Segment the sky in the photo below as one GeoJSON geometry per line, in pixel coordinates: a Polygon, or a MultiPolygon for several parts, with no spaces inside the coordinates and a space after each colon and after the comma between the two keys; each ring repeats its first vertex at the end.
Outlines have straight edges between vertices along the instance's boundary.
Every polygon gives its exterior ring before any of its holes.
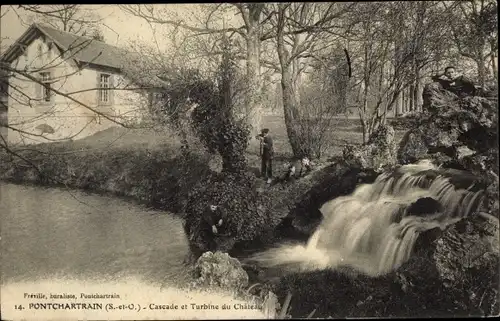
{"type": "MultiPolygon", "coordinates": [[[[86,5],[85,7],[91,8],[103,18],[103,24],[101,28],[107,43],[119,46],[126,46],[128,41],[141,40],[149,42],[153,40],[151,28],[148,23],[142,19],[123,12],[117,5],[86,5]]],[[[27,29],[26,20],[28,16],[27,12],[14,6],[3,5],[0,12],[5,15],[1,18],[0,25],[0,35],[2,39],[1,47],[4,48],[11,44],[27,29]]],[[[194,6],[173,4],[168,6],[169,10],[175,11],[181,14],[193,10],[194,6]]],[[[166,45],[166,43],[161,44],[162,39],[158,39],[161,45],[166,45]]]]}

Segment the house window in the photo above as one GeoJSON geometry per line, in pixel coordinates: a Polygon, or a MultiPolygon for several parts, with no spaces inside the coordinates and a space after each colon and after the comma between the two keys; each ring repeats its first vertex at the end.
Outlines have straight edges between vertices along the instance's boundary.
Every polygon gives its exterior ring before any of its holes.
{"type": "Polygon", "coordinates": [[[111,103],[110,102],[110,87],[111,75],[107,74],[100,74],[99,79],[99,92],[98,90],[99,98],[99,102],[105,104],[111,103]]]}
{"type": "Polygon", "coordinates": [[[148,94],[148,106],[151,111],[153,107],[154,97],[154,93],[151,91],[149,91],[148,94]]]}
{"type": "Polygon", "coordinates": [[[47,55],[50,60],[52,58],[52,54],[53,44],[54,43],[50,42],[46,45],[48,46],[47,55]]]}
{"type": "Polygon", "coordinates": [[[38,55],[39,57],[42,56],[43,52],[43,49],[42,44],[38,44],[38,55]]]}
{"type": "Polygon", "coordinates": [[[28,61],[28,50],[27,46],[22,46],[21,48],[22,52],[25,62],[26,64],[28,61]]]}
{"type": "Polygon", "coordinates": [[[40,77],[42,85],[42,102],[50,102],[51,100],[52,95],[51,86],[51,73],[49,72],[42,72],[41,74],[40,72],[40,77]]]}

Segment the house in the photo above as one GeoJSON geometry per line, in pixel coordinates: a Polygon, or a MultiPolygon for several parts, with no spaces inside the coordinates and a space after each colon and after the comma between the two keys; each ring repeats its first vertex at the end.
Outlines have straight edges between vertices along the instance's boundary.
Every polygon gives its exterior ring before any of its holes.
{"type": "Polygon", "coordinates": [[[9,144],[27,144],[83,138],[113,126],[138,124],[148,116],[149,89],[152,85],[134,82],[127,71],[131,65],[136,69],[142,62],[139,55],[91,38],[79,36],[36,23],[30,26],[0,58],[6,64],[8,73],[7,117],[9,126],[8,137],[9,144]]]}

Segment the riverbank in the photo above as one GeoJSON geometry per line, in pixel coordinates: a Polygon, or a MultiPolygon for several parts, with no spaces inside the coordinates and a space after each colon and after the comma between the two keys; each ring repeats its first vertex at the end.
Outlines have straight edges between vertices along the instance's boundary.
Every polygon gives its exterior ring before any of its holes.
{"type": "Polygon", "coordinates": [[[200,152],[181,153],[180,142],[169,137],[167,133],[159,133],[155,142],[150,134],[142,141],[135,136],[128,142],[122,137],[126,132],[119,128],[113,128],[81,141],[44,144],[14,150],[17,156],[7,155],[5,151],[0,153],[0,180],[20,184],[61,187],[84,190],[100,194],[106,194],[126,198],[153,208],[177,213],[182,211],[190,187],[197,182],[209,172],[210,155],[200,152]],[[127,142],[118,144],[118,137],[127,142]]]}
{"type": "MultiPolygon", "coordinates": [[[[11,147],[17,156],[7,154],[5,150],[0,150],[0,180],[20,184],[66,187],[126,198],[157,209],[178,213],[182,211],[191,187],[203,179],[219,166],[219,159],[205,152],[201,146],[195,145],[188,154],[182,153],[180,140],[176,133],[164,128],[155,129],[133,130],[115,127],[80,140],[35,145],[24,147],[11,147]]],[[[341,155],[344,143],[360,144],[363,136],[359,130],[359,121],[340,118],[333,120],[335,130],[331,133],[332,139],[328,140],[328,146],[324,159],[341,155]]],[[[283,171],[282,164],[292,156],[282,116],[278,115],[264,115],[264,122],[271,130],[275,143],[276,158],[273,164],[275,175],[280,175],[283,171]]],[[[260,170],[259,146],[254,139],[250,144],[246,156],[251,171],[257,174],[260,170]]]]}

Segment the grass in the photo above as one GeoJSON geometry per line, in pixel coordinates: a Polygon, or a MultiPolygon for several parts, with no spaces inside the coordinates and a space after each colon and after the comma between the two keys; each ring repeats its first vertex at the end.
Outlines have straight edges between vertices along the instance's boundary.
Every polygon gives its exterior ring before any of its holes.
{"type": "MultiPolygon", "coordinates": [[[[17,183],[26,183],[42,185],[58,185],[127,197],[131,198],[163,210],[177,211],[182,208],[182,201],[190,185],[201,179],[210,171],[221,165],[219,157],[207,154],[199,144],[191,145],[191,152],[187,159],[181,153],[179,135],[165,128],[145,129],[129,129],[113,127],[80,140],[20,147],[15,151],[40,168],[36,170],[23,160],[6,154],[0,150],[0,179],[17,183]]],[[[332,121],[330,136],[325,143],[328,147],[323,159],[341,155],[344,144],[359,144],[363,141],[358,119],[337,118],[332,121]]],[[[275,146],[274,176],[281,176],[286,169],[281,165],[293,156],[286,132],[283,116],[274,114],[268,114],[263,117],[263,126],[270,129],[275,146]]],[[[253,138],[247,150],[247,159],[252,171],[258,173],[260,169],[259,142],[253,138]]],[[[402,136],[402,132],[397,132],[398,139],[402,136]]]]}
{"type": "MultiPolygon", "coordinates": [[[[174,132],[164,128],[144,129],[127,129],[119,127],[113,127],[88,137],[70,142],[50,143],[55,148],[66,148],[75,152],[82,151],[82,152],[102,149],[156,150],[160,148],[177,149],[181,145],[179,139],[174,132]]],[[[362,144],[362,133],[359,119],[340,117],[332,119],[331,129],[328,133],[328,138],[325,143],[326,147],[325,159],[332,157],[341,155],[343,146],[347,143],[352,144],[362,144]]],[[[292,157],[292,153],[287,134],[283,116],[278,114],[265,114],[263,117],[262,126],[269,128],[275,145],[275,151],[278,158],[283,158],[292,157]]],[[[252,160],[255,156],[259,156],[259,145],[256,139],[252,139],[248,151],[248,155],[252,160]]],[[[396,130],[396,139],[400,140],[404,132],[396,130]]]]}
{"type": "MultiPolygon", "coordinates": [[[[355,118],[338,117],[332,119],[330,129],[325,140],[325,151],[322,160],[327,160],[331,158],[341,156],[343,148],[346,144],[361,145],[363,140],[362,130],[360,120],[355,118]]],[[[262,126],[269,128],[272,136],[275,149],[276,157],[274,168],[280,168],[283,161],[293,156],[290,144],[289,143],[283,116],[275,114],[268,114],[263,117],[262,126]]],[[[251,166],[260,166],[259,155],[259,144],[254,138],[249,145],[247,158],[251,166]]],[[[399,142],[406,131],[396,130],[396,141],[399,142]]]]}

